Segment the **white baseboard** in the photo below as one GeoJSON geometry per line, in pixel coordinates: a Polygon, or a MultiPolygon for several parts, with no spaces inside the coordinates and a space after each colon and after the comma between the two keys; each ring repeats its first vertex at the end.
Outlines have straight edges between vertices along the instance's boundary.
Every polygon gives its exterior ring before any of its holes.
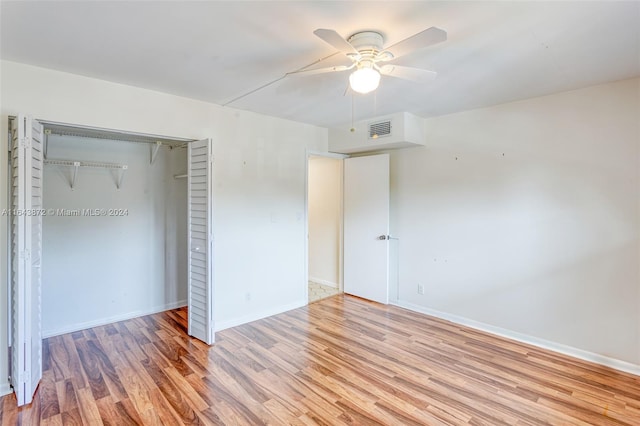
{"type": "Polygon", "coordinates": [[[542,339],[513,331],[490,325],[452,314],[442,312],[403,301],[397,301],[391,304],[413,311],[421,313],[479,330],[524,343],[570,356],[625,372],[640,376],[640,365],[635,364],[576,348],[542,339]]]}
{"type": "MultiPolygon", "coordinates": [[[[136,311],[125,314],[77,324],[71,326],[48,330],[43,330],[43,338],[53,337],[58,335],[70,333],[90,328],[109,324],[151,314],[186,306],[188,301],[183,300],[155,307],[151,309],[142,311],[136,311]]],[[[249,315],[220,322],[216,322],[215,331],[219,331],[281,313],[302,307],[307,305],[307,301],[298,301],[296,302],[257,312],[249,315]]]]}
{"type": "Polygon", "coordinates": [[[334,288],[339,288],[339,285],[336,283],[327,280],[319,279],[321,278],[311,277],[311,276],[307,279],[310,281],[319,284],[327,286],[334,288]]]}
{"type": "Polygon", "coordinates": [[[229,328],[244,324],[264,318],[302,307],[307,305],[307,301],[303,300],[269,309],[253,313],[252,314],[224,321],[216,322],[215,327],[215,331],[220,331],[229,328]]]}
{"type": "Polygon", "coordinates": [[[185,306],[187,305],[187,300],[182,300],[180,301],[174,302],[154,307],[149,309],[130,312],[128,313],[100,319],[85,322],[57,328],[49,330],[43,330],[42,337],[46,338],[74,332],[86,329],[118,322],[142,316],[149,315],[185,306]]]}
{"type": "Polygon", "coordinates": [[[0,397],[12,393],[12,390],[9,383],[5,383],[0,385],[0,397]]]}

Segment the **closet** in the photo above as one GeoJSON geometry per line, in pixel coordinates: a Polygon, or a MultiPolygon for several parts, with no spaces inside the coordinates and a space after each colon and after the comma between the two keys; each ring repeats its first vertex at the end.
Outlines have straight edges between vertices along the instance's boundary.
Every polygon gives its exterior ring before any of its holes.
{"type": "Polygon", "coordinates": [[[210,140],[196,141],[162,137],[34,120],[21,115],[11,120],[10,190],[11,198],[11,258],[10,303],[11,381],[20,404],[29,403],[41,374],[41,338],[66,333],[150,313],[187,305],[189,313],[189,334],[211,344],[213,340],[212,255],[212,160],[210,140]]]}
{"type": "Polygon", "coordinates": [[[131,313],[174,308],[186,304],[186,238],[177,239],[179,231],[186,236],[186,179],[174,179],[173,175],[187,173],[186,149],[169,141],[160,144],[124,140],[126,135],[113,140],[84,135],[72,129],[49,129],[43,175],[43,207],[47,215],[43,216],[42,299],[43,337],[71,332],[107,322],[114,322],[131,313]]]}

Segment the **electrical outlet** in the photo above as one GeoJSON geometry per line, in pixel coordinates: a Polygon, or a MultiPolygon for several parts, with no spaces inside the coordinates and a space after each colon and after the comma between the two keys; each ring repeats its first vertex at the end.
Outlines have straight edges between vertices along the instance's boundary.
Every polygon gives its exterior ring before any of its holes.
{"type": "Polygon", "coordinates": [[[251,293],[249,292],[247,292],[245,296],[245,300],[248,301],[252,300],[251,299],[251,293]]]}
{"type": "Polygon", "coordinates": [[[425,292],[424,285],[420,284],[418,284],[418,294],[423,295],[424,295],[425,292]]]}

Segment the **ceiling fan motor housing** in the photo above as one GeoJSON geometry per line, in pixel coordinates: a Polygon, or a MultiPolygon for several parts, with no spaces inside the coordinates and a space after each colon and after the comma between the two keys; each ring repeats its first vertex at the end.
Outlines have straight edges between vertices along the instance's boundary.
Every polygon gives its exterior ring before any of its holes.
{"type": "Polygon", "coordinates": [[[374,56],[383,49],[384,38],[380,33],[369,31],[355,33],[347,40],[363,57],[368,56],[374,56]]]}

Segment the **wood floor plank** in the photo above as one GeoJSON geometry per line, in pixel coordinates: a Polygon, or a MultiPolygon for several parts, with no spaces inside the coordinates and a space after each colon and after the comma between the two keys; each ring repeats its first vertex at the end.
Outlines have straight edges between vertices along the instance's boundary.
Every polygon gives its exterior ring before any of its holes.
{"type": "Polygon", "coordinates": [[[15,395],[12,394],[5,396],[0,399],[0,425],[5,426],[13,426],[17,424],[18,420],[18,409],[16,405],[17,403],[15,395]]]}
{"type": "Polygon", "coordinates": [[[36,397],[38,398],[40,403],[42,412],[39,419],[46,419],[52,416],[60,414],[60,410],[56,385],[54,381],[54,376],[52,370],[45,370],[42,377],[36,397]]]}
{"type": "Polygon", "coordinates": [[[152,402],[149,391],[156,387],[150,376],[146,385],[145,379],[141,377],[142,368],[135,370],[131,365],[126,357],[126,352],[119,359],[115,367],[122,379],[122,383],[126,390],[128,397],[138,413],[144,425],[157,425],[161,424],[160,419],[152,402]]]}
{"type": "Polygon", "coordinates": [[[103,425],[102,420],[94,397],[90,388],[84,388],[82,389],[78,389],[77,392],[79,410],[82,421],[83,424],[98,425],[103,425]]]}
{"type": "MultiPolygon", "coordinates": [[[[210,407],[202,411],[203,418],[207,421],[213,424],[236,424],[242,416],[237,414],[238,409],[237,404],[233,403],[230,406],[225,400],[226,398],[212,388],[200,378],[194,375],[190,375],[187,379],[192,387],[210,407]]],[[[234,398],[230,398],[232,402],[234,398]]]]}
{"type": "Polygon", "coordinates": [[[90,388],[95,400],[97,400],[109,396],[110,391],[105,382],[99,367],[98,360],[96,355],[87,343],[86,339],[83,338],[79,339],[75,339],[75,345],[80,359],[81,365],[89,383],[89,388],[90,388]]]}
{"type": "Polygon", "coordinates": [[[295,420],[302,414],[291,410],[287,407],[282,404],[276,399],[272,399],[265,401],[264,406],[273,417],[275,419],[277,419],[277,423],[282,424],[291,424],[295,423],[295,420]]]}
{"type": "Polygon", "coordinates": [[[73,339],[71,334],[68,334],[61,336],[61,343],[64,347],[60,349],[64,351],[64,361],[66,362],[64,379],[71,378],[76,389],[81,389],[89,386],[89,382],[85,370],[83,369],[76,345],[76,341],[73,339]]]}
{"type": "Polygon", "coordinates": [[[63,426],[63,422],[62,419],[61,414],[57,414],[43,419],[38,423],[42,426],[63,426]]]}
{"type": "Polygon", "coordinates": [[[191,386],[189,381],[177,370],[172,367],[167,367],[163,371],[179,390],[182,394],[189,405],[196,411],[203,411],[210,406],[206,403],[191,386]]]}
{"type": "Polygon", "coordinates": [[[79,426],[83,425],[82,417],[78,408],[74,408],[73,410],[67,411],[62,412],[61,417],[63,426],[79,426]]]}
{"type": "Polygon", "coordinates": [[[196,412],[189,404],[185,395],[181,389],[173,383],[161,368],[151,360],[141,362],[156,384],[162,395],[169,403],[175,412],[179,415],[180,419],[183,424],[201,424],[200,419],[196,412]]]}
{"type": "Polygon", "coordinates": [[[55,376],[56,381],[66,378],[70,378],[72,374],[70,366],[71,363],[70,358],[70,354],[66,346],[62,336],[56,336],[43,340],[43,346],[48,347],[47,351],[43,351],[43,370],[52,370],[55,376]],[[44,360],[44,356],[47,356],[47,361],[44,360]]]}
{"type": "MultiPolygon", "coordinates": [[[[305,414],[309,419],[320,424],[347,424],[340,419],[344,412],[342,409],[335,404],[335,400],[328,401],[313,393],[311,393],[300,401],[304,408],[305,414]]],[[[303,416],[299,417],[302,419],[303,416]]]]}
{"type": "Polygon", "coordinates": [[[140,359],[135,351],[131,351],[121,354],[123,355],[117,367],[122,371],[123,377],[126,377],[125,381],[130,381],[144,387],[147,390],[151,390],[157,388],[155,382],[141,363],[149,359],[147,358],[140,359]]]}
{"type": "Polygon", "coordinates": [[[71,379],[67,379],[55,383],[56,387],[56,392],[60,410],[61,413],[70,412],[78,407],[76,393],[71,379]]]}
{"type": "Polygon", "coordinates": [[[154,388],[149,392],[150,400],[162,424],[167,425],[171,425],[173,424],[178,425],[183,423],[180,418],[180,415],[172,408],[170,403],[166,399],[158,388],[154,388]]]}
{"type": "Polygon", "coordinates": [[[110,358],[98,340],[90,340],[86,342],[89,349],[91,351],[97,361],[98,366],[107,387],[108,387],[111,398],[116,402],[127,398],[127,393],[114,366],[114,364],[118,356],[118,351],[111,352],[113,357],[110,358]]]}
{"type": "Polygon", "coordinates": [[[96,404],[101,417],[102,422],[106,426],[114,426],[122,424],[140,424],[140,422],[135,423],[123,421],[118,410],[117,410],[115,401],[109,396],[103,398],[96,401],[96,404]]]}
{"type": "Polygon", "coordinates": [[[293,425],[573,425],[634,426],[640,424],[640,381],[639,377],[403,309],[381,305],[348,296],[335,296],[302,308],[217,333],[217,343],[211,347],[187,335],[187,310],[182,308],[50,338],[43,341],[43,377],[32,404],[18,409],[13,394],[0,398],[0,426],[29,424],[58,425],[142,424],[147,425],[201,424],[222,425],[288,424],[293,425]]]}

